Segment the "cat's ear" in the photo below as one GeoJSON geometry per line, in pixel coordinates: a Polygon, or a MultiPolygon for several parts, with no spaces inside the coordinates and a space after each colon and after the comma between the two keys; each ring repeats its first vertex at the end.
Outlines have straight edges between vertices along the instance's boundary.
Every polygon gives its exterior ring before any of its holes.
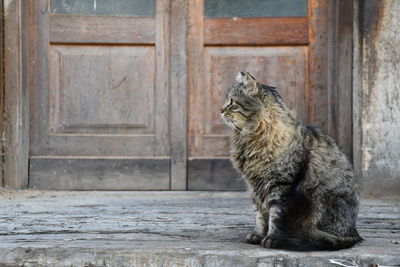
{"type": "Polygon", "coordinates": [[[236,78],[236,81],[239,83],[243,83],[248,94],[251,95],[256,94],[258,93],[258,89],[257,82],[253,76],[248,72],[244,73],[245,72],[239,72],[236,78]]]}
{"type": "Polygon", "coordinates": [[[239,83],[244,83],[244,81],[245,73],[243,72],[239,72],[236,77],[236,82],[239,83]]]}
{"type": "Polygon", "coordinates": [[[245,72],[239,72],[236,77],[236,81],[239,83],[243,83],[244,85],[248,85],[247,84],[252,82],[256,82],[255,78],[248,72],[244,73],[245,72]]]}

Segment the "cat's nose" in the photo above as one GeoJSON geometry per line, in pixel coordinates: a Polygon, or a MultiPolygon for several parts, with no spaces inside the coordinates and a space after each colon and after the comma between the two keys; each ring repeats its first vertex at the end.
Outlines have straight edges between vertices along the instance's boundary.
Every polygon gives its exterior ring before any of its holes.
{"type": "Polygon", "coordinates": [[[224,108],[220,108],[220,112],[222,113],[226,110],[224,108]]]}

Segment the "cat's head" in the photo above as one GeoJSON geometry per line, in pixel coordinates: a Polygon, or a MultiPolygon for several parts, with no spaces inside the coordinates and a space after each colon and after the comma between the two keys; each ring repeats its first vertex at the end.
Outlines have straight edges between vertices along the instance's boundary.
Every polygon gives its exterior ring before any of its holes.
{"type": "Polygon", "coordinates": [[[283,103],[281,97],[274,87],[267,86],[260,83],[249,73],[239,72],[236,78],[236,82],[233,88],[228,92],[226,101],[221,110],[221,116],[228,126],[239,132],[252,132],[256,130],[260,123],[260,121],[273,114],[270,112],[279,112],[285,108],[283,103]]]}

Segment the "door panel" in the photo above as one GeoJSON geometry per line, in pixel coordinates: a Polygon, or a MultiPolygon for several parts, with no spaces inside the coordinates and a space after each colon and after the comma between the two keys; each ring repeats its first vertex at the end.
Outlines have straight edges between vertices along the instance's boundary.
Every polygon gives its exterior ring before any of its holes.
{"type": "Polygon", "coordinates": [[[308,43],[308,18],[297,18],[220,18],[205,18],[204,23],[204,43],[207,45],[271,45],[277,44],[282,45],[303,45],[308,43]]]}
{"type": "Polygon", "coordinates": [[[155,44],[156,38],[156,19],[153,17],[138,17],[133,19],[132,17],[118,17],[96,16],[70,15],[51,14],[49,16],[49,41],[52,43],[88,43],[92,44],[99,43],[103,44],[107,43],[114,44],[155,44]]]}
{"type": "Polygon", "coordinates": [[[30,159],[30,176],[32,177],[29,182],[31,188],[39,188],[49,190],[153,190],[164,190],[169,188],[170,178],[169,172],[170,166],[170,158],[165,158],[150,159],[142,158],[135,159],[129,158],[106,158],[102,157],[84,158],[68,158],[64,157],[56,158],[53,157],[43,158],[34,157],[30,159]]]}
{"type": "MultiPolygon", "coordinates": [[[[133,17],[66,15],[50,14],[48,0],[30,1],[32,18],[31,31],[31,90],[30,187],[47,189],[95,189],[99,190],[130,189],[169,189],[170,185],[169,93],[168,32],[168,1],[157,1],[156,9],[147,14],[155,14],[154,17],[133,17]]],[[[58,9],[67,2],[59,1],[52,1],[51,10],[62,13],[78,13],[91,14],[88,6],[74,6],[69,9],[58,9]]],[[[86,1],[68,1],[71,5],[75,3],[84,5],[86,1]]],[[[107,14],[115,15],[117,11],[111,8],[107,14]]],[[[117,1],[123,3],[128,5],[128,1],[117,1]]],[[[132,1],[137,4],[142,1],[132,1]]]]}
{"type": "Polygon", "coordinates": [[[154,120],[154,109],[155,97],[154,93],[155,69],[155,59],[154,46],[111,46],[51,45],[50,50],[50,119],[49,128],[50,134],[144,134],[155,134],[154,120]]]}
{"type": "Polygon", "coordinates": [[[305,95],[304,88],[306,84],[305,74],[306,62],[306,48],[302,47],[257,47],[253,48],[245,47],[205,47],[204,52],[204,86],[203,91],[198,94],[193,107],[193,111],[195,118],[193,122],[196,128],[203,134],[191,137],[195,140],[190,148],[189,156],[194,157],[220,157],[229,156],[229,140],[230,130],[219,116],[219,112],[220,108],[225,101],[227,91],[232,85],[237,73],[242,70],[246,70],[253,74],[262,82],[273,85],[278,87],[289,107],[302,119],[306,119],[305,95]],[[204,110],[203,106],[210,107],[204,110]]]}
{"type": "MultiPolygon", "coordinates": [[[[262,83],[277,87],[285,102],[299,118],[307,122],[315,122],[309,111],[324,109],[327,99],[325,99],[327,87],[323,86],[317,89],[312,87],[317,82],[326,82],[327,65],[325,60],[326,44],[326,28],[317,24],[316,19],[327,22],[327,1],[306,0],[276,1],[240,1],[190,0],[189,12],[190,28],[188,40],[189,48],[189,88],[190,92],[189,111],[189,139],[188,183],[190,189],[206,189],[215,188],[228,190],[240,188],[238,175],[227,162],[229,161],[230,139],[230,130],[219,117],[219,109],[224,102],[226,93],[234,84],[238,71],[249,71],[262,83]],[[207,176],[212,170],[216,173],[211,180],[207,176]],[[321,97],[313,98],[315,89],[321,97]],[[206,180],[208,184],[199,182],[206,180]]],[[[326,120],[314,124],[324,126],[326,120]]],[[[328,117],[328,111],[322,115],[328,117]]]]}

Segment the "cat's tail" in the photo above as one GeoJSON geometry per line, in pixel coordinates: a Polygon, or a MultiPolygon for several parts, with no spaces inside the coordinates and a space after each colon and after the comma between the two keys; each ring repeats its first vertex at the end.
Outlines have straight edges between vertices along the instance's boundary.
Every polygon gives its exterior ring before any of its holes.
{"type": "Polygon", "coordinates": [[[364,240],[361,238],[356,230],[354,230],[354,234],[351,236],[341,237],[334,235],[328,233],[320,230],[315,229],[310,233],[305,233],[300,235],[292,236],[282,236],[278,238],[277,247],[278,248],[301,251],[326,250],[336,250],[348,248],[364,240]]]}

